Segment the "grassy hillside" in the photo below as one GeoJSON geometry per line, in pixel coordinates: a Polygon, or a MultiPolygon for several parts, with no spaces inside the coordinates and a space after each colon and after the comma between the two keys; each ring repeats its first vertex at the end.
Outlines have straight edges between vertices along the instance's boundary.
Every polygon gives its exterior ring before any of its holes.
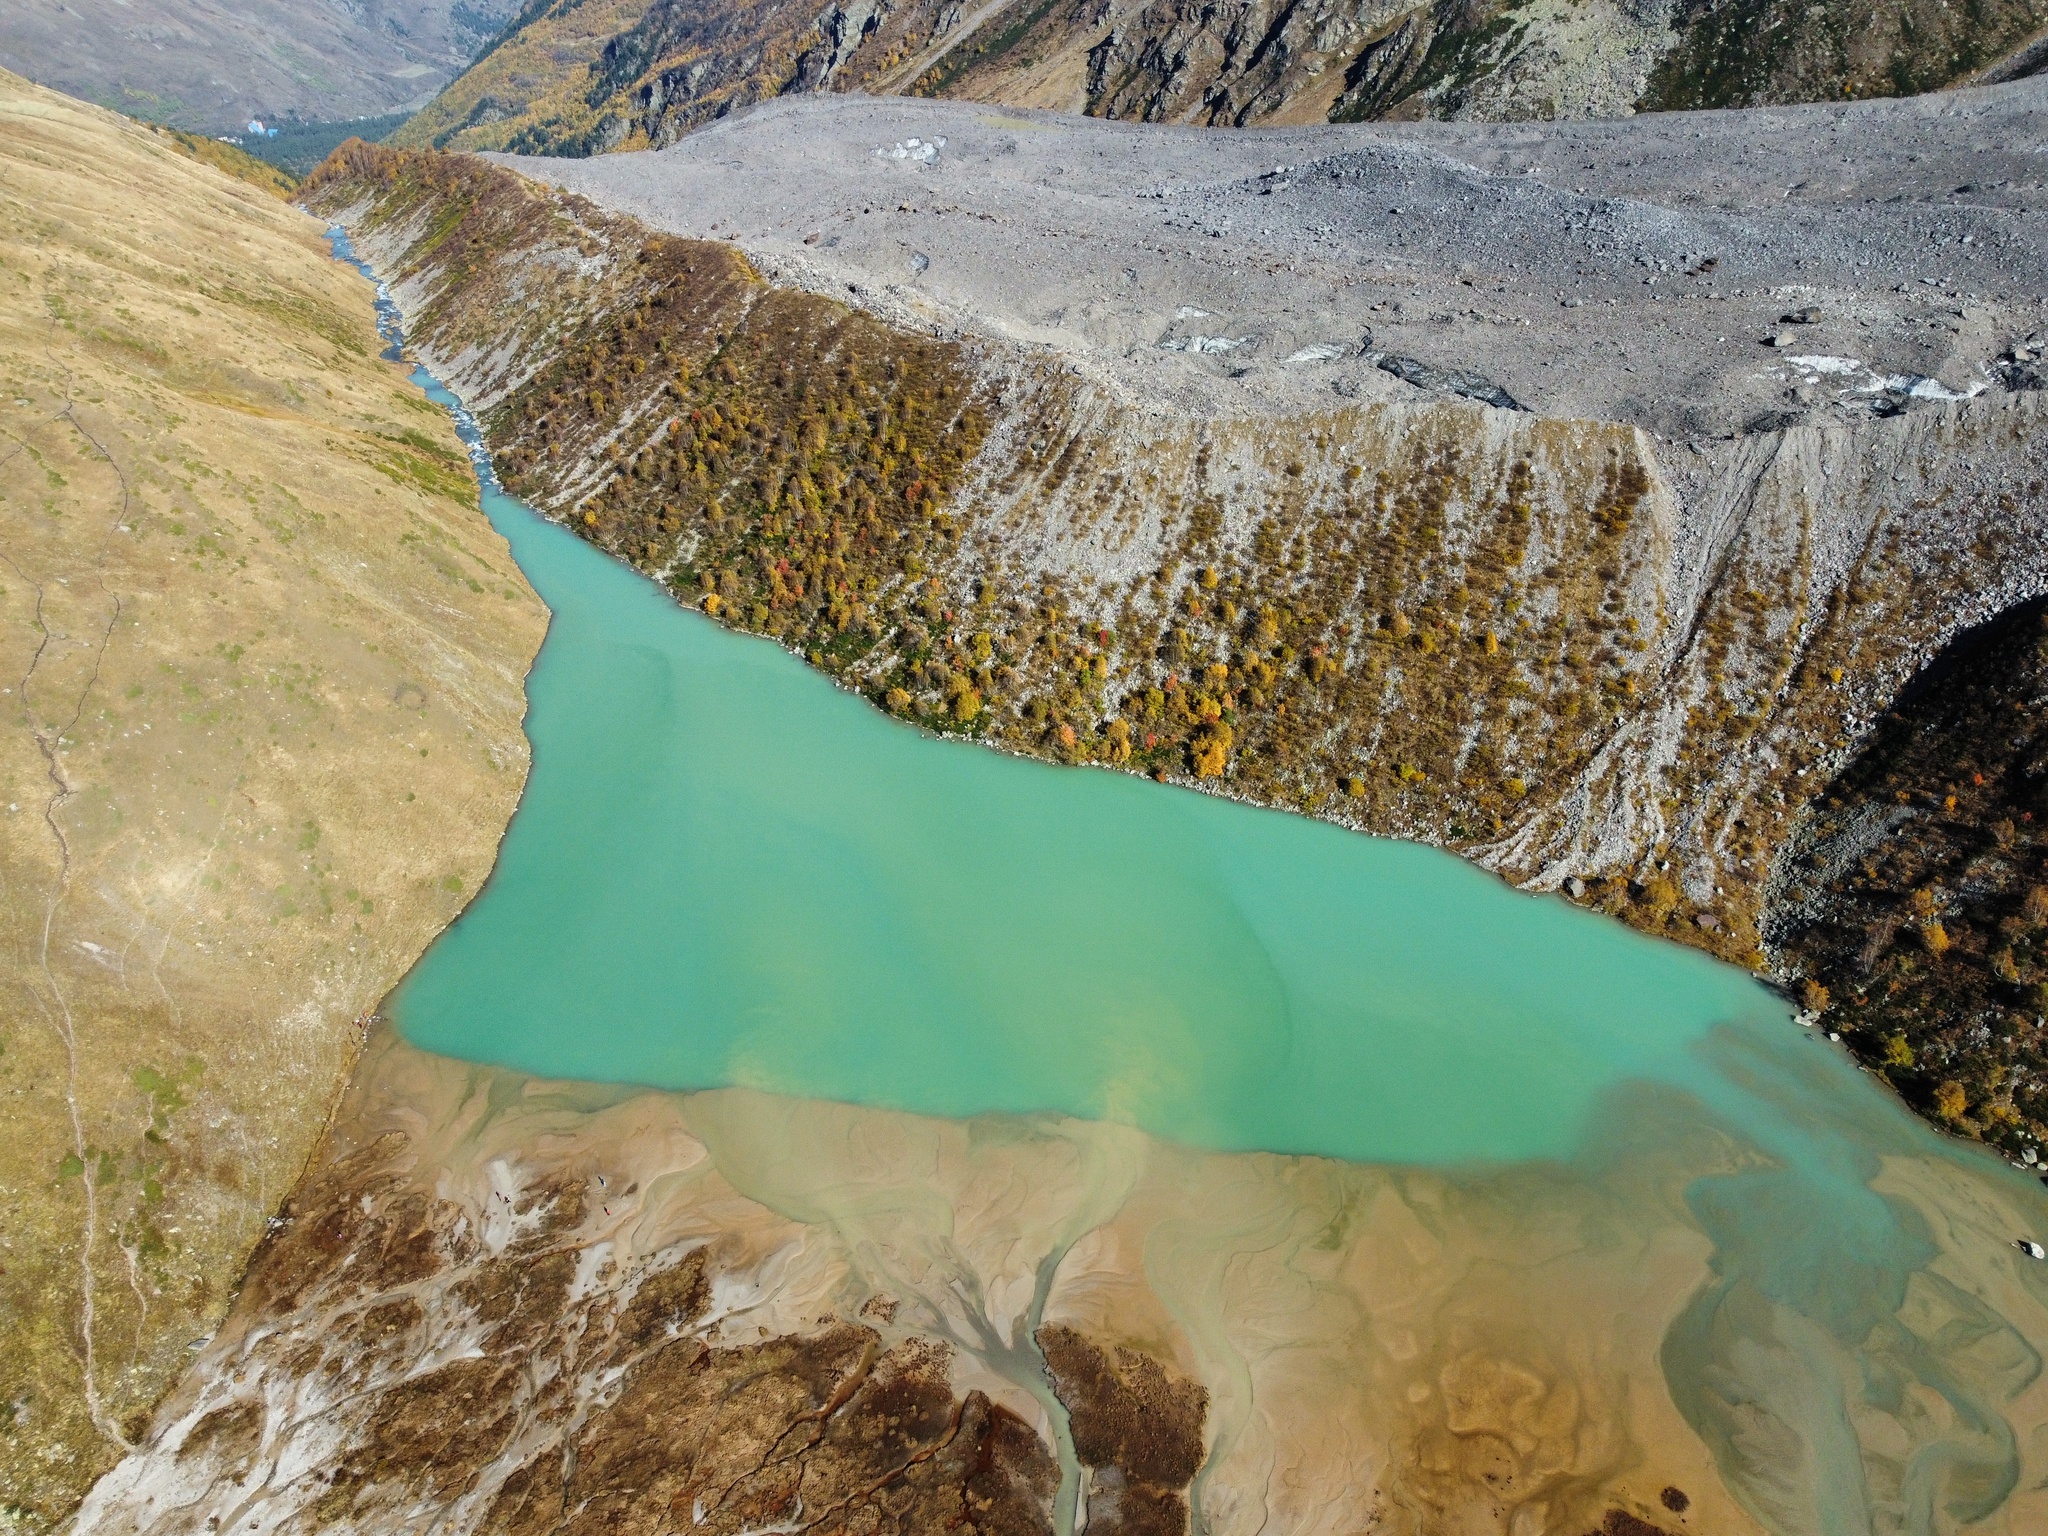
{"type": "Polygon", "coordinates": [[[275,165],[255,157],[238,147],[213,138],[159,125],[149,125],[150,131],[183,154],[280,198],[287,200],[298,185],[298,178],[275,165]]]}
{"type": "Polygon", "coordinates": [[[525,774],[522,675],[543,631],[544,612],[477,509],[465,461],[446,421],[378,353],[367,285],[327,256],[319,224],[162,134],[0,74],[0,657],[0,1101],[8,1105],[0,1158],[0,1505],[9,1529],[50,1530],[144,1424],[158,1395],[220,1318],[245,1258],[298,1173],[352,1060],[357,1026],[484,876],[525,774]]]}

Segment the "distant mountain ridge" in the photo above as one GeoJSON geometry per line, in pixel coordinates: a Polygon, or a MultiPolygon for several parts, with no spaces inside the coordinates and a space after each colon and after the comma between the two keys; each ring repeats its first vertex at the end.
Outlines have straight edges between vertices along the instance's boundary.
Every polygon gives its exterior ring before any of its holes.
{"type": "Polygon", "coordinates": [[[458,75],[518,12],[518,0],[247,0],[230,8],[209,0],[152,0],[140,7],[121,0],[12,0],[0,10],[0,66],[74,96],[135,116],[213,135],[238,129],[250,119],[347,120],[413,110],[458,75]]]}
{"type": "Polygon", "coordinates": [[[532,0],[503,39],[394,137],[409,146],[576,155],[670,143],[693,127],[770,96],[823,90],[942,96],[1135,120],[1228,126],[1419,117],[1503,121],[1620,116],[1642,110],[1717,107],[1919,93],[1979,77],[2013,78],[2047,64],[2048,0],[1852,0],[1837,8],[1770,0],[1250,0],[832,0],[819,10],[806,0],[532,0]]]}

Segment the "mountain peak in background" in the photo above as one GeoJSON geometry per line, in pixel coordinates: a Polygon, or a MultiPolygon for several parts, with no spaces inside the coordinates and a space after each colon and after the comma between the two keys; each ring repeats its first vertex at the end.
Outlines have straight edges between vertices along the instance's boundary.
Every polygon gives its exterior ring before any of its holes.
{"type": "Polygon", "coordinates": [[[0,65],[41,84],[137,117],[211,134],[239,132],[249,120],[345,121],[414,110],[462,72],[517,11],[517,0],[248,0],[230,7],[211,0],[153,0],[139,7],[124,0],[12,0],[0,10],[0,65]]]}
{"type": "Polygon", "coordinates": [[[1960,83],[2015,78],[2048,64],[2048,0],[1856,0],[1833,8],[1770,0],[1283,0],[909,0],[833,0],[823,7],[771,0],[533,0],[500,42],[420,113],[396,138],[413,146],[577,155],[668,144],[698,125],[771,96],[820,91],[939,96],[1132,120],[1218,126],[1289,125],[1395,117],[1503,121],[1617,117],[1643,110],[1751,105],[1912,94],[1960,83]]]}

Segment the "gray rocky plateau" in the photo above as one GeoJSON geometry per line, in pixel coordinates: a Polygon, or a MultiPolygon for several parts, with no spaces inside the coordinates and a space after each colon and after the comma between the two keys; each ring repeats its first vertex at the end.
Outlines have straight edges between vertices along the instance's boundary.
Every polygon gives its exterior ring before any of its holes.
{"type": "Polygon", "coordinates": [[[1552,124],[1378,124],[1218,132],[1081,119],[950,102],[834,97],[786,98],[706,127],[666,150],[577,160],[502,157],[501,163],[673,232],[735,242],[771,276],[836,294],[895,318],[1049,346],[1134,399],[1230,413],[1301,409],[1319,397],[1414,398],[1417,388],[1372,365],[1380,354],[1490,381],[1543,416],[1621,420],[1674,440],[1895,411],[2008,383],[2011,349],[2048,336],[2048,78],[1909,99],[1552,124]]]}

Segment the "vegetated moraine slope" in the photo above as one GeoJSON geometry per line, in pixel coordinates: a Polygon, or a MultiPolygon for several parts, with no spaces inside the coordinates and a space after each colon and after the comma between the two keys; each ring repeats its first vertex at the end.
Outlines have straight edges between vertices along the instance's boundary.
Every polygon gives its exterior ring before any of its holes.
{"type": "Polygon", "coordinates": [[[1333,6],[1298,0],[998,0],[974,7],[931,0],[835,0],[822,9],[775,0],[705,5],[674,0],[535,0],[499,45],[426,107],[395,141],[413,146],[579,155],[670,143],[689,129],[775,95],[829,90],[930,95],[1149,121],[1227,126],[1428,117],[1497,121],[1622,116],[1634,111],[1887,96],[1929,91],[2034,59],[2025,49],[2048,24],[2044,0],[1979,0],[1960,8],[1938,0],[1861,0],[1836,8],[1750,0],[1659,0],[1649,5],[1569,0],[1364,0],[1333,6]]]}
{"type": "Polygon", "coordinates": [[[160,139],[187,156],[287,201],[297,188],[299,178],[275,165],[256,158],[241,148],[219,139],[157,124],[148,124],[149,130],[160,139]]]}
{"type": "Polygon", "coordinates": [[[239,131],[249,119],[349,120],[414,108],[462,72],[519,8],[514,0],[393,0],[248,0],[230,7],[196,0],[159,0],[140,8],[121,0],[11,0],[0,12],[0,65],[39,83],[135,116],[211,134],[239,131]]]}
{"type": "Polygon", "coordinates": [[[2048,603],[2035,599],[1959,636],[1909,686],[1807,815],[1786,860],[1770,926],[1774,942],[1805,972],[1804,1003],[1926,1115],[1975,1134],[2008,1132],[2048,1088],[2048,719],[2048,603]]]}
{"type": "Polygon", "coordinates": [[[525,776],[522,676],[543,632],[544,611],[479,510],[467,461],[446,422],[378,351],[367,285],[329,258],[319,226],[271,194],[187,157],[170,137],[0,73],[0,753],[7,787],[0,806],[0,1093],[8,1107],[0,1156],[0,1526],[54,1530],[97,1476],[143,1433],[157,1398],[223,1316],[244,1263],[316,1142],[361,1038],[357,1025],[482,880],[525,776]]]}
{"type": "MultiPolygon", "coordinates": [[[[1634,427],[1418,397],[1220,415],[1137,402],[1042,350],[945,330],[934,336],[765,281],[729,246],[668,236],[474,161],[351,145],[307,184],[311,205],[355,228],[411,313],[411,338],[481,412],[508,485],[722,620],[772,636],[904,718],[1054,760],[1143,771],[1372,831],[1447,844],[1523,883],[1566,890],[1641,927],[1765,968],[1768,872],[1804,807],[1898,690],[1955,630],[2048,589],[2042,395],[2025,366],[1979,400],[1671,446],[1634,427]]],[[[2017,1146],[2047,1133],[2048,1105],[2027,1091],[1979,1128],[2017,1146]]]]}

